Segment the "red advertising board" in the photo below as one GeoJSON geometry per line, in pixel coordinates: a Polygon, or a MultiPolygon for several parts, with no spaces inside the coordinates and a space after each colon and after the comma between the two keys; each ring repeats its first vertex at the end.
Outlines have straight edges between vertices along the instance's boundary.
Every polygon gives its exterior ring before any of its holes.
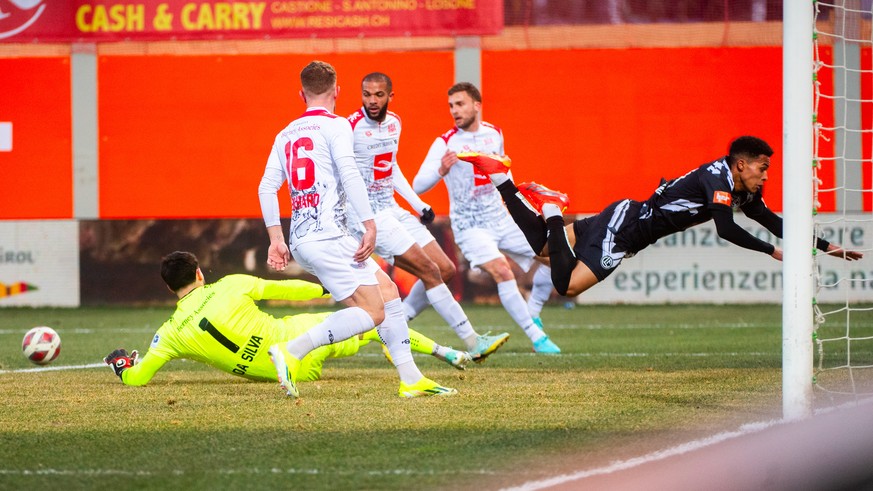
{"type": "Polygon", "coordinates": [[[135,41],[268,38],[433,35],[479,35],[496,33],[503,27],[503,0],[267,0],[263,1],[171,0],[0,0],[0,42],[100,42],[130,40],[135,41]]]}

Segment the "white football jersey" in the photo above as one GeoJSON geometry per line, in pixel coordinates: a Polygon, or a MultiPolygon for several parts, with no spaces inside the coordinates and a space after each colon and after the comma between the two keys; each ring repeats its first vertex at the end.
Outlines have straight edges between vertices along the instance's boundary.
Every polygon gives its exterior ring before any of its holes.
{"type": "MultiPolygon", "coordinates": [[[[499,193],[490,180],[489,176],[479,172],[472,164],[464,161],[458,161],[443,178],[446,185],[450,200],[450,218],[453,231],[458,232],[472,228],[486,228],[505,219],[508,215],[499,193]]],[[[414,182],[419,183],[419,176],[438,174],[442,157],[448,149],[456,153],[471,151],[504,155],[504,145],[502,132],[498,127],[486,122],[481,122],[477,132],[468,132],[456,127],[437,138],[432,145],[414,182]]],[[[414,190],[420,194],[425,191],[416,184],[414,190]]]]}
{"type": "Polygon", "coordinates": [[[268,170],[278,167],[288,184],[292,203],[292,214],[288,241],[292,250],[300,243],[329,239],[349,234],[346,221],[346,194],[341,182],[339,164],[344,161],[354,166],[353,137],[350,124],[346,119],[331,113],[323,108],[310,108],[307,112],[292,122],[277,135],[267,165],[268,170]]]}
{"type": "Polygon", "coordinates": [[[382,210],[398,206],[394,198],[393,166],[396,162],[402,125],[399,116],[391,111],[387,112],[385,120],[381,122],[370,119],[362,108],[347,118],[352,126],[354,137],[354,150],[356,162],[366,185],[372,210],[375,214],[382,210]]]}

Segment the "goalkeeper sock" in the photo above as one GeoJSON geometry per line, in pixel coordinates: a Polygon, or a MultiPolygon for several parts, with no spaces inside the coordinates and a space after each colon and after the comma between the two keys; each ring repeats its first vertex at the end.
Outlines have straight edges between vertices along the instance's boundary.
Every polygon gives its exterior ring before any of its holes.
{"type": "Polygon", "coordinates": [[[431,339],[423,334],[411,329],[408,329],[410,341],[410,346],[411,350],[416,352],[430,355],[434,353],[438,345],[431,339]]]}
{"type": "Polygon", "coordinates": [[[403,307],[407,320],[411,320],[418,316],[429,304],[428,298],[426,294],[426,289],[422,281],[419,278],[413,285],[408,295],[403,301],[403,307]]]}
{"type": "Polygon", "coordinates": [[[371,342],[377,342],[381,343],[381,339],[380,339],[377,331],[375,328],[361,334],[358,336],[360,341],[359,343],[361,347],[368,344],[371,342]]]}
{"type": "Polygon", "coordinates": [[[550,217],[547,222],[549,233],[548,240],[552,282],[555,288],[560,295],[566,295],[573,270],[576,264],[576,257],[571,246],[570,246],[562,216],[559,215],[550,217]]]}
{"type": "Polygon", "coordinates": [[[473,329],[469,320],[462,308],[444,283],[437,286],[426,291],[427,299],[437,312],[454,330],[460,339],[464,340],[470,338],[475,338],[477,333],[473,329]]]}
{"type": "Polygon", "coordinates": [[[499,298],[505,309],[513,319],[525,332],[534,342],[542,336],[542,331],[537,327],[529,313],[523,298],[519,292],[516,280],[512,279],[498,283],[497,286],[499,298]],[[532,326],[536,330],[530,330],[532,326]]]}
{"type": "Polygon", "coordinates": [[[547,230],[546,225],[538,213],[530,207],[526,200],[521,196],[516,185],[510,180],[508,180],[497,187],[509,212],[513,219],[521,230],[535,253],[539,255],[547,242],[547,230]]]}

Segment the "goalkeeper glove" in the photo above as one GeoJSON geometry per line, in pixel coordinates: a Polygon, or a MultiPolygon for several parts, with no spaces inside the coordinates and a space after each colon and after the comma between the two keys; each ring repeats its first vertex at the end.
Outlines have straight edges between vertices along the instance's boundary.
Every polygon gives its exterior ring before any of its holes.
{"type": "Polygon", "coordinates": [[[425,225],[432,223],[435,219],[435,215],[431,207],[423,208],[420,218],[420,222],[425,225]]]}
{"type": "Polygon", "coordinates": [[[121,378],[123,371],[135,365],[139,353],[134,349],[129,355],[125,349],[117,349],[104,358],[104,363],[111,366],[115,374],[121,378]]]}

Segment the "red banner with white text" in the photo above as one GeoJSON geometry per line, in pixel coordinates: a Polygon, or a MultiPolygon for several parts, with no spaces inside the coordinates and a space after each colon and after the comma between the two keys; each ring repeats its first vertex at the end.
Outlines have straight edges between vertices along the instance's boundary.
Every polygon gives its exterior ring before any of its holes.
{"type": "Polygon", "coordinates": [[[428,35],[483,35],[499,33],[503,26],[503,0],[270,0],[266,1],[172,0],[0,0],[0,42],[85,42],[244,39],[312,37],[326,38],[337,37],[428,35]]]}

